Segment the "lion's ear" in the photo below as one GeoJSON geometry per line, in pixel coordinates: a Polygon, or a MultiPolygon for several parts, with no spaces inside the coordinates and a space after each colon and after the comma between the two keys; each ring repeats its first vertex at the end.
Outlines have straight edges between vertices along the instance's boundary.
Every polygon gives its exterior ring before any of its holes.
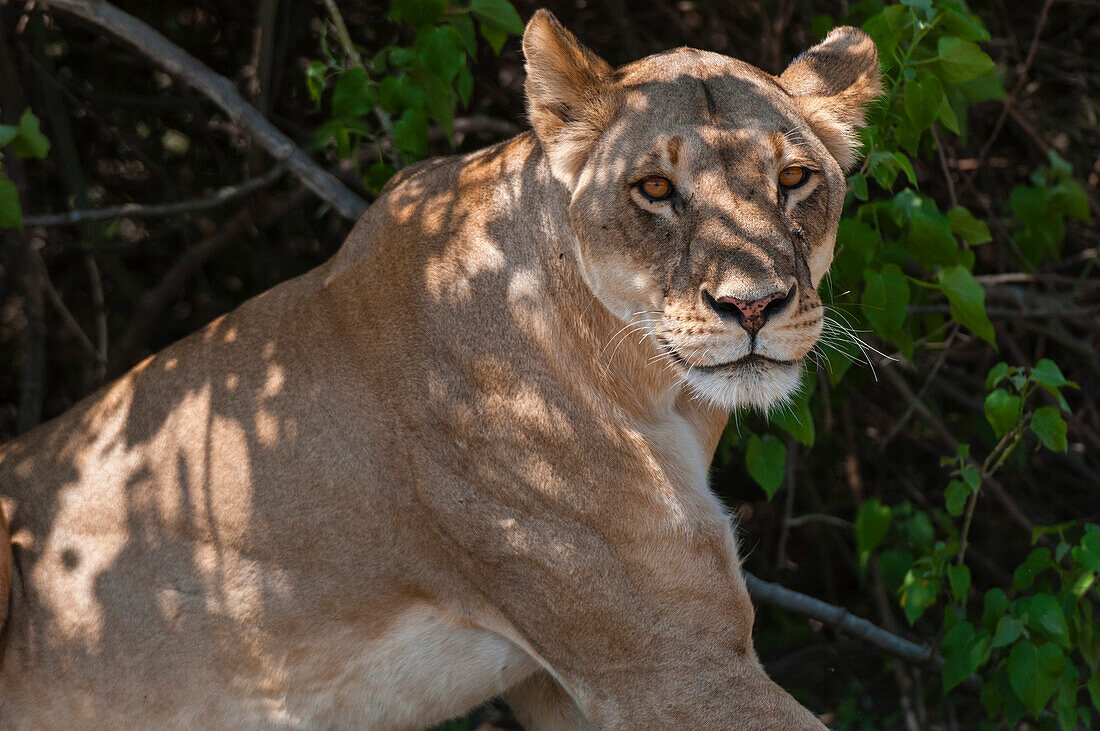
{"type": "Polygon", "coordinates": [[[533,16],[527,25],[523,38],[523,48],[526,60],[526,78],[525,87],[528,99],[528,114],[531,124],[547,152],[555,175],[571,188],[583,166],[592,146],[613,115],[609,89],[610,66],[578,41],[550,12],[540,8],[533,16]]]}
{"type": "Polygon", "coordinates": [[[866,108],[881,92],[881,80],[876,47],[869,35],[856,28],[845,26],[833,29],[821,43],[797,57],[779,78],[780,83],[797,102],[803,115],[842,168],[846,170],[854,163],[858,147],[856,131],[863,122],[866,108]]]}

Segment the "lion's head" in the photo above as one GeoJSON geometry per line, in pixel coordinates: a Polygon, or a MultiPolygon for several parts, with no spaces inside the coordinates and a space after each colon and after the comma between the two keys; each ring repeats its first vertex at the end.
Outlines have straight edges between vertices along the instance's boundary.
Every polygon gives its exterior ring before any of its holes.
{"type": "Polygon", "coordinates": [[[864,32],[850,27],[834,29],[822,43],[797,58],[779,78],[726,56],[690,49],[672,50],[614,69],[580,44],[549,12],[539,11],[524,34],[530,119],[556,176],[571,193],[570,213],[583,277],[598,299],[622,321],[642,325],[691,389],[724,408],[750,404],[763,409],[787,397],[797,386],[802,363],[822,332],[823,312],[817,289],[830,264],[844,196],[844,172],[856,155],[855,132],[866,106],[880,91],[876,46],[864,32]]]}

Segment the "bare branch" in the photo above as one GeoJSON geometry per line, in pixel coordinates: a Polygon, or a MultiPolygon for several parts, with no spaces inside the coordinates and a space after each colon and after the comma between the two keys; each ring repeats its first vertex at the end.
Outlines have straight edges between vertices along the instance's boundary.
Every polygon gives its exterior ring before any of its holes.
{"type": "Polygon", "coordinates": [[[343,217],[354,220],[365,210],[367,203],[317,164],[289,138],[264,117],[244,99],[229,80],[217,74],[146,24],[108,3],[97,0],[49,0],[49,8],[72,14],[134,46],[138,51],[204,95],[220,108],[278,161],[285,162],[290,170],[306,187],[331,205],[343,217]]]}
{"type": "Polygon", "coordinates": [[[136,313],[127,329],[119,339],[107,369],[109,374],[116,374],[132,365],[134,356],[140,349],[143,340],[154,326],[164,308],[171,304],[192,274],[220,251],[255,228],[259,229],[272,225],[301,205],[308,193],[301,188],[293,193],[268,202],[255,211],[247,207],[219,226],[218,230],[183,253],[163,277],[157,286],[143,294],[136,308],[136,313]]]}
{"type": "Polygon", "coordinates": [[[225,203],[248,195],[273,183],[286,171],[286,164],[279,164],[262,176],[235,186],[227,186],[206,197],[202,198],[165,204],[144,205],[140,204],[128,204],[98,209],[75,210],[64,213],[23,217],[24,226],[66,226],[125,217],[134,217],[145,218],[195,212],[216,207],[225,203]]]}
{"type": "MultiPolygon", "coordinates": [[[[853,615],[845,609],[786,588],[778,584],[764,581],[745,571],[744,575],[749,592],[754,601],[813,618],[838,630],[861,640],[893,656],[910,663],[928,667],[937,671],[941,670],[945,662],[929,645],[919,644],[887,631],[867,620],[853,615]]],[[[970,676],[962,685],[972,689],[980,688],[980,680],[975,676],[970,676]]]]}

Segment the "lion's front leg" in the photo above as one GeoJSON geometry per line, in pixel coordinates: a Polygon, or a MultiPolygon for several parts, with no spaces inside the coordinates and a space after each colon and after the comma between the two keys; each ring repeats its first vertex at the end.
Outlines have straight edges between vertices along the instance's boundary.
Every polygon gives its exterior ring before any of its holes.
{"type": "Polygon", "coordinates": [[[508,690],[503,696],[516,717],[527,731],[586,731],[598,728],[586,719],[578,706],[560,684],[546,671],[540,670],[508,690]]]}

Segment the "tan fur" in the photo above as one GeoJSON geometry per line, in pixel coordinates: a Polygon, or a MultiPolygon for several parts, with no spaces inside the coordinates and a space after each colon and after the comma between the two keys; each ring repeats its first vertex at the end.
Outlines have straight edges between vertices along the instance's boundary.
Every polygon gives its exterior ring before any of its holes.
{"type": "Polygon", "coordinates": [[[466,157],[429,161],[402,172],[363,217],[337,256],[319,268],[259,296],[140,365],[61,416],[0,449],[0,494],[12,502],[0,527],[11,528],[14,559],[0,561],[0,588],[11,587],[0,674],[0,727],[143,726],[423,728],[503,692],[530,728],[821,729],[815,718],[765,676],[752,648],[753,617],[728,516],[706,486],[708,464],[733,404],[768,406],[788,394],[821,328],[816,286],[828,267],[843,195],[842,143],[815,130],[853,125],[872,90],[873,64],[856,30],[839,32],[858,52],[858,73],[818,66],[819,85],[801,73],[779,79],[726,57],[682,48],[614,70],[580,46],[548,13],[538,12],[525,35],[533,132],[466,157]],[[752,342],[737,322],[708,308],[701,293],[753,300],[790,286],[796,294],[752,342]],[[653,173],[667,176],[684,197],[677,208],[640,200],[633,182],[653,173]],[[791,161],[814,168],[811,181],[781,199],[774,178],[791,161]]]}

